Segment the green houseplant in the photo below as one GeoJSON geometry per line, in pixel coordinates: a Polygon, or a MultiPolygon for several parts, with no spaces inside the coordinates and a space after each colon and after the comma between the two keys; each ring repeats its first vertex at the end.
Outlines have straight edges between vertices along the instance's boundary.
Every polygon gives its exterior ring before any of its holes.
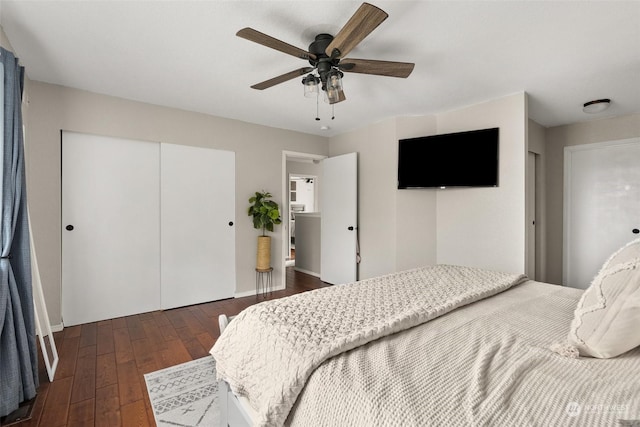
{"type": "Polygon", "coordinates": [[[273,232],[275,226],[282,223],[278,204],[271,199],[272,195],[269,192],[263,191],[261,192],[256,192],[255,195],[249,198],[250,205],[248,209],[248,216],[253,217],[253,228],[262,230],[262,235],[258,237],[258,246],[256,270],[267,270],[271,268],[270,261],[270,255],[271,237],[266,235],[267,231],[273,232]]]}

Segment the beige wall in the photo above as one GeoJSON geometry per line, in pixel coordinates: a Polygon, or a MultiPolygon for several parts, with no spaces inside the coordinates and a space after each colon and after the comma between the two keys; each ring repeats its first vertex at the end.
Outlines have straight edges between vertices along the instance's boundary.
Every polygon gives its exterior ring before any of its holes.
{"type": "Polygon", "coordinates": [[[524,190],[526,146],[526,95],[522,93],[459,110],[430,116],[389,119],[355,131],[331,138],[329,151],[331,156],[358,151],[359,205],[359,235],[362,260],[359,270],[360,279],[438,262],[471,265],[516,272],[524,272],[525,205],[524,190]],[[500,187],[487,189],[397,190],[397,139],[492,127],[501,127],[501,160],[500,187]]]}
{"type": "Polygon", "coordinates": [[[495,127],[500,127],[500,165],[499,186],[494,188],[449,189],[437,192],[437,263],[465,265],[517,273],[525,272],[525,179],[527,102],[525,92],[458,110],[436,115],[438,133],[445,133],[495,127]]]}
{"type": "Polygon", "coordinates": [[[546,165],[546,149],[545,128],[531,119],[528,119],[528,126],[527,130],[528,142],[528,151],[536,154],[536,171],[531,171],[527,170],[527,174],[531,173],[535,173],[536,184],[536,193],[535,197],[536,211],[536,270],[535,280],[541,281],[545,281],[546,275],[546,182],[546,177],[545,173],[546,165]]]}
{"type": "MultiPolygon", "coordinates": [[[[328,143],[326,138],[272,128],[190,112],[121,99],[39,82],[31,82],[30,90],[29,121],[26,138],[28,187],[34,237],[46,299],[52,324],[57,325],[61,319],[61,222],[60,131],[65,130],[125,138],[230,150],[236,152],[236,265],[237,275],[236,292],[241,293],[251,292],[255,287],[254,273],[257,231],[253,229],[250,219],[246,216],[247,200],[254,191],[263,189],[272,193],[276,201],[282,205],[282,151],[286,150],[327,155],[328,143]]],[[[272,260],[275,284],[282,281],[282,234],[276,231],[273,235],[272,260]]]]}
{"type": "Polygon", "coordinates": [[[330,156],[354,152],[358,152],[358,231],[361,259],[358,274],[359,280],[402,270],[436,263],[436,253],[435,192],[431,190],[397,190],[397,149],[398,139],[435,134],[435,118],[431,116],[409,117],[391,118],[354,131],[331,138],[330,143],[330,156]]]}
{"type": "Polygon", "coordinates": [[[640,137],[640,113],[631,115],[549,128],[546,131],[546,224],[546,244],[547,248],[546,261],[547,272],[546,281],[559,284],[562,282],[563,249],[563,195],[564,177],[563,173],[564,161],[564,147],[578,145],[640,137]]]}
{"type": "MultiPolygon", "coordinates": [[[[437,190],[429,189],[413,189],[399,190],[395,189],[396,199],[396,271],[427,265],[435,264],[437,258],[436,243],[437,239],[436,208],[436,198],[437,190]]],[[[436,116],[423,116],[421,117],[402,117],[397,119],[396,130],[396,139],[393,143],[395,149],[392,162],[394,169],[394,184],[397,180],[397,140],[437,134],[436,116]]]]}
{"type": "Polygon", "coordinates": [[[358,233],[362,260],[358,269],[358,279],[364,279],[396,271],[396,227],[397,223],[395,197],[397,176],[395,160],[397,147],[395,119],[388,119],[371,125],[330,139],[329,150],[330,157],[353,152],[358,152],[358,233]]]}
{"type": "Polygon", "coordinates": [[[0,25],[0,47],[2,47],[8,50],[13,51],[13,49],[2,27],[0,25]]]}

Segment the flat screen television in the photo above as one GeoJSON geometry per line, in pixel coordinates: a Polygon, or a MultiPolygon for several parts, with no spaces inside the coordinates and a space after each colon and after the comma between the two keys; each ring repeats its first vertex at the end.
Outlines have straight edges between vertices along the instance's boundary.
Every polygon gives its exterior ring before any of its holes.
{"type": "Polygon", "coordinates": [[[472,187],[498,187],[499,169],[499,128],[486,129],[398,140],[398,189],[423,188],[472,187]]]}

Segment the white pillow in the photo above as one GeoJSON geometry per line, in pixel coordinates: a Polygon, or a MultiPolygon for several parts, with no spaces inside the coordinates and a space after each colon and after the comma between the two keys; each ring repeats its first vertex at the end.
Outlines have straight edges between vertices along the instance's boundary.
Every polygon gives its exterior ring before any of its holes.
{"type": "Polygon", "coordinates": [[[629,261],[635,258],[640,258],[640,238],[630,242],[621,248],[612,255],[604,264],[602,268],[603,269],[611,267],[621,263],[629,261]]]}
{"type": "Polygon", "coordinates": [[[636,239],[615,252],[606,262],[578,303],[568,337],[569,343],[577,348],[580,355],[601,358],[613,358],[640,345],[640,239],[636,239]]]}

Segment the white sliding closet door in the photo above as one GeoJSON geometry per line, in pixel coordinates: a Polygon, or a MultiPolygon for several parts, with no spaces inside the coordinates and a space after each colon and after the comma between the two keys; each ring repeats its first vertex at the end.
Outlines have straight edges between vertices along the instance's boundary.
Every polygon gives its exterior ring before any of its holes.
{"type": "Polygon", "coordinates": [[[234,297],[235,287],[235,152],[162,143],[161,151],[161,308],[165,309],[234,297]]]}
{"type": "Polygon", "coordinates": [[[68,132],[63,132],[62,141],[62,311],[65,326],[90,322],[158,309],[160,305],[160,249],[159,180],[160,148],[158,143],[146,142],[68,132]]]}

